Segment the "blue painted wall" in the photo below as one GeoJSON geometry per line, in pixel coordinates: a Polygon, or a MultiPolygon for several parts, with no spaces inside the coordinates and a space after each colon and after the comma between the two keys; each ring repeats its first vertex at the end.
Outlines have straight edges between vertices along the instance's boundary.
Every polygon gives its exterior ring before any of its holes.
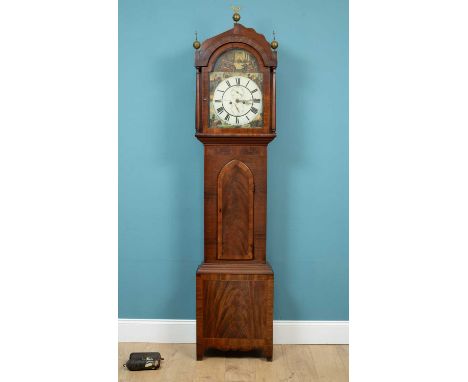
{"type": "MultiPolygon", "coordinates": [[[[200,41],[232,28],[230,2],[218,0],[179,1],[119,0],[119,318],[152,318],[195,319],[195,271],[203,256],[203,145],[194,138],[195,71],[194,67],[193,32],[198,29],[200,41]]],[[[277,80],[277,139],[269,145],[267,256],[275,272],[275,319],[296,320],[348,320],[348,4],[346,0],[241,1],[242,24],[270,37],[274,28],[279,42],[277,80]]]]}

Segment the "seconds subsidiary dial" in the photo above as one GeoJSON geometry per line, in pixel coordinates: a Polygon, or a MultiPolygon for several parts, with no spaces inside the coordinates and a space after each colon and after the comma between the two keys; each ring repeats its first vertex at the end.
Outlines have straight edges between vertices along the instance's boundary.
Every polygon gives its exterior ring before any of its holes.
{"type": "Polygon", "coordinates": [[[255,118],[261,114],[262,108],[262,96],[261,91],[257,84],[248,77],[240,76],[233,76],[221,81],[216,88],[213,95],[213,103],[214,109],[218,117],[226,123],[230,125],[239,126],[252,122],[255,118]]]}

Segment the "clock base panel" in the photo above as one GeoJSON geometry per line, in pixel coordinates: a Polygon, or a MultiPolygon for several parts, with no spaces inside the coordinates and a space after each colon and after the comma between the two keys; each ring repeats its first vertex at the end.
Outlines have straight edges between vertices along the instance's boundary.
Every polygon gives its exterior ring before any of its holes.
{"type": "Polygon", "coordinates": [[[245,351],[260,350],[268,360],[272,361],[273,341],[273,295],[274,275],[269,263],[226,265],[222,263],[214,264],[201,264],[196,274],[197,312],[197,360],[202,360],[206,349],[212,348],[225,351],[232,350],[245,351]]]}

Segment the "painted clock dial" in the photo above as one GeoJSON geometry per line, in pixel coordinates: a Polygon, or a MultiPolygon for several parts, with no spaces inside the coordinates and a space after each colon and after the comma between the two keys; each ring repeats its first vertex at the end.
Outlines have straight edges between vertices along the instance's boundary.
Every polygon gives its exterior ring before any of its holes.
{"type": "Polygon", "coordinates": [[[231,49],[220,56],[217,60],[210,75],[210,90],[209,127],[214,128],[263,128],[263,96],[262,92],[263,82],[263,74],[260,72],[257,60],[254,56],[245,50],[241,49],[231,49]]]}
{"type": "Polygon", "coordinates": [[[226,124],[234,126],[239,126],[246,125],[255,120],[262,113],[262,93],[256,82],[248,77],[240,76],[232,76],[220,82],[214,91],[213,96],[213,107],[218,118],[226,124]]]}

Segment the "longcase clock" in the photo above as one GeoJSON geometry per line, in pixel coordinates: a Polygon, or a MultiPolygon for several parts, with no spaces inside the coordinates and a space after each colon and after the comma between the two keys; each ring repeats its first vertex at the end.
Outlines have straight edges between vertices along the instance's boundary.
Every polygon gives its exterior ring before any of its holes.
{"type": "Polygon", "coordinates": [[[270,44],[263,35],[236,22],[232,29],[206,40],[201,44],[195,40],[196,94],[196,136],[204,145],[204,262],[197,268],[196,279],[197,358],[201,361],[207,348],[224,350],[261,350],[268,361],[272,359],[273,311],[273,270],[266,260],[267,147],[275,137],[275,70],[277,62],[275,40],[270,44]]]}

